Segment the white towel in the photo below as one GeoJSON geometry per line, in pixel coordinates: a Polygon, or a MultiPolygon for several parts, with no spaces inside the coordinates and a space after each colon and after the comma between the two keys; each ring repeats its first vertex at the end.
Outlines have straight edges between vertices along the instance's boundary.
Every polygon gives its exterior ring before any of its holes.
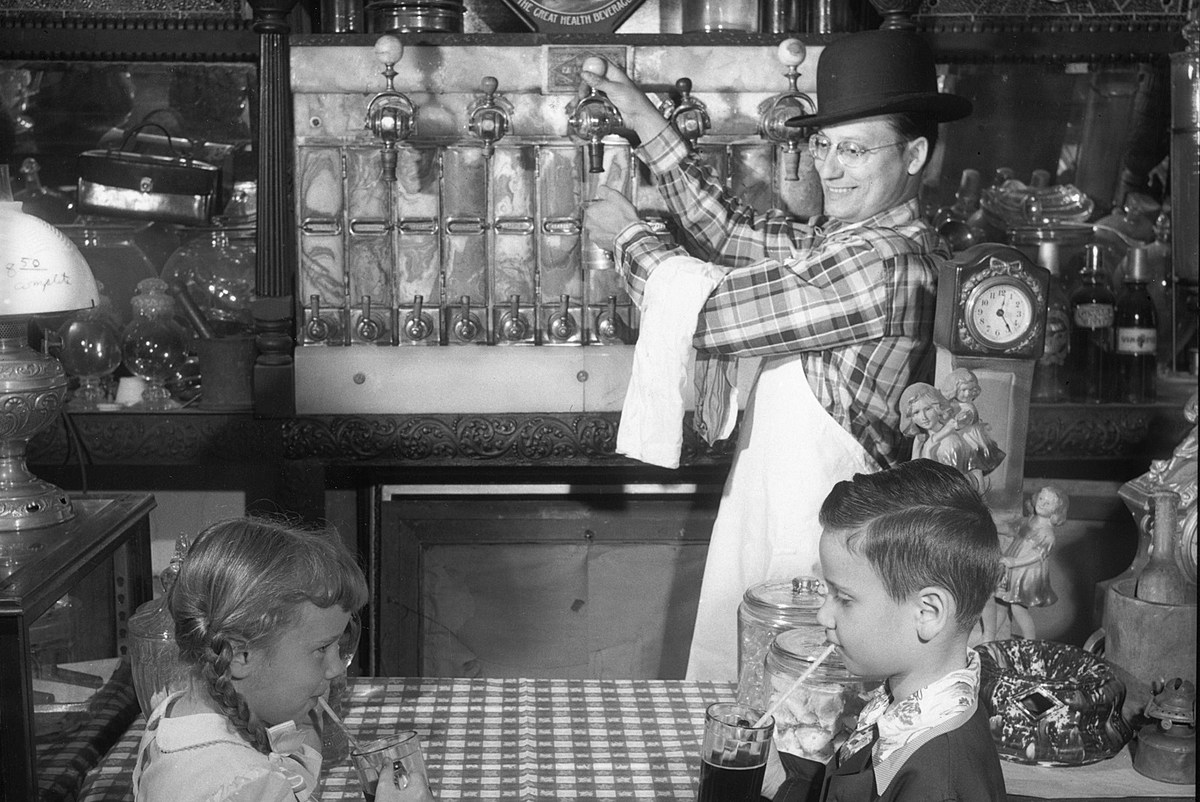
{"type": "MultiPolygon", "coordinates": [[[[635,348],[631,376],[622,409],[616,447],[618,453],[661,467],[678,468],[680,459],[686,382],[697,318],[706,300],[725,273],[724,269],[692,257],[672,255],[652,271],[644,286],[639,336],[635,348]]],[[[722,396],[717,403],[697,397],[697,408],[722,409],[721,419],[705,423],[709,442],[729,436],[736,421],[736,387],[729,379],[731,362],[707,377],[704,385],[722,396]]]]}

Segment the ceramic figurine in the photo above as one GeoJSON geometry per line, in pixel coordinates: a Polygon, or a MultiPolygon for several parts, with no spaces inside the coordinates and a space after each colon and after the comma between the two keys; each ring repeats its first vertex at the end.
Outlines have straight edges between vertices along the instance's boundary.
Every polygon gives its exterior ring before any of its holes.
{"type": "Polygon", "coordinates": [[[977,376],[969,369],[959,367],[945,376],[939,389],[953,409],[953,415],[949,422],[972,450],[970,462],[971,468],[978,469],[985,476],[1000,465],[1006,454],[988,433],[989,425],[979,420],[978,412],[974,402],[982,392],[977,376]]]}
{"type": "Polygon", "coordinates": [[[1058,599],[1050,583],[1048,558],[1056,539],[1054,529],[1066,521],[1069,502],[1068,496],[1056,486],[1046,485],[1036,492],[1027,504],[1028,516],[1019,528],[1017,534],[1004,548],[1002,561],[1007,571],[997,594],[999,613],[1010,616],[1013,632],[1031,640],[1036,637],[1036,629],[1028,608],[1053,605],[1058,599]]]}
{"type": "Polygon", "coordinates": [[[901,432],[913,436],[912,459],[922,458],[931,459],[959,469],[969,478],[978,492],[985,493],[988,483],[980,469],[973,467],[974,449],[962,436],[953,421],[954,408],[938,389],[926,383],[916,383],[907,387],[902,394],[898,405],[901,418],[901,432]]]}

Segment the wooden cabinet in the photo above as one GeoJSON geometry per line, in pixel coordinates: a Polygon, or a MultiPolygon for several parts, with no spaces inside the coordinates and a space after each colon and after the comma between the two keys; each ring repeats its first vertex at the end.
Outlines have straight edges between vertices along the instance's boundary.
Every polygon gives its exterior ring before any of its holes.
{"type": "MultiPolygon", "coordinates": [[[[110,744],[86,737],[95,729],[88,717],[112,714],[110,708],[93,704],[99,692],[76,703],[65,703],[44,688],[71,686],[86,688],[98,684],[88,680],[79,664],[119,658],[127,653],[127,623],[136,606],[152,597],[149,514],[155,503],[149,494],[73,496],[74,518],[60,525],[15,533],[0,533],[0,798],[14,800],[53,798],[46,790],[57,782],[54,774],[68,769],[82,775],[110,744]]],[[[133,705],[132,714],[138,709],[131,691],[124,696],[133,705]]]]}

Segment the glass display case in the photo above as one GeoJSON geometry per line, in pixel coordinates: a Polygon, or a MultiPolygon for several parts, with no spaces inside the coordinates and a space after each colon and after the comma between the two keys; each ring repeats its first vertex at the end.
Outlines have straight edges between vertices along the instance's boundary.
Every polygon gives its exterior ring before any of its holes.
{"type": "Polygon", "coordinates": [[[122,733],[138,712],[126,655],[128,618],[138,605],[151,597],[150,510],[156,505],[151,495],[83,495],[71,499],[76,516],[62,525],[0,534],[0,716],[0,795],[5,799],[73,799],[84,774],[122,733]]]}

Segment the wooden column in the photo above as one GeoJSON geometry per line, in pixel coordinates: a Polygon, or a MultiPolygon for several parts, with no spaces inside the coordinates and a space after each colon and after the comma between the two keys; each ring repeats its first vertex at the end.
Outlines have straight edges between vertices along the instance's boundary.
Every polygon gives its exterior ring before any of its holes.
{"type": "Polygon", "coordinates": [[[256,327],[258,354],[254,371],[254,408],[256,415],[267,417],[286,417],[294,415],[294,290],[296,278],[295,235],[293,218],[292,135],[287,16],[298,0],[249,0],[254,12],[254,30],[259,36],[259,95],[260,109],[257,134],[258,196],[256,299],[252,306],[256,327]]]}

